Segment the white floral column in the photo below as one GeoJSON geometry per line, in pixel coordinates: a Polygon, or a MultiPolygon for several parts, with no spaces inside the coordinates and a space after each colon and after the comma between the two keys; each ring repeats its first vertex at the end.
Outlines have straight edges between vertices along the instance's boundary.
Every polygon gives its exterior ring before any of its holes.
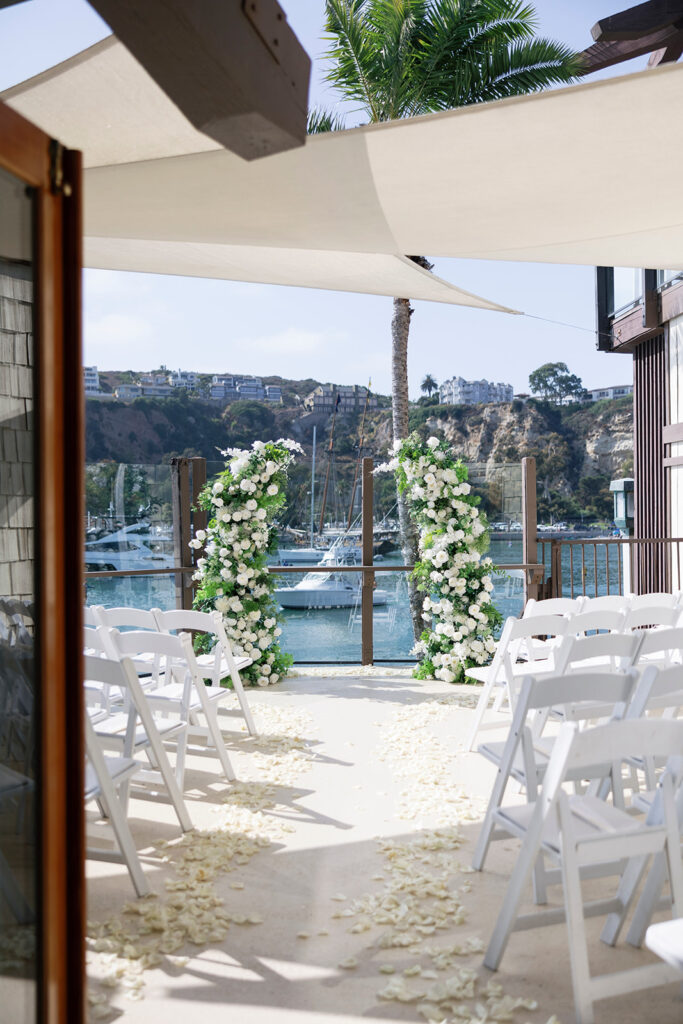
{"type": "Polygon", "coordinates": [[[412,575],[424,593],[423,618],[429,623],[413,651],[423,657],[414,674],[419,678],[437,678],[449,682],[462,681],[470,667],[487,663],[495,649],[494,629],[501,621],[500,614],[491,602],[492,582],[490,575],[493,567],[491,560],[481,556],[488,546],[486,518],[478,510],[479,498],[473,495],[467,479],[467,468],[454,454],[448,443],[431,436],[425,443],[416,433],[394,444],[392,460],[377,471],[395,470],[400,490],[406,495],[411,515],[419,529],[419,561],[412,575]]]}
{"type": "Polygon", "coordinates": [[[199,506],[211,514],[206,532],[200,530],[190,544],[194,549],[205,548],[193,578],[199,583],[194,606],[201,610],[218,610],[222,615],[235,655],[250,657],[254,664],[240,672],[243,680],[262,686],[276,683],[292,665],[292,656],[281,651],[278,638],[282,633],[272,595],[276,583],[267,568],[267,555],[278,547],[274,519],[285,504],[285,488],[288,468],[301,448],[295,441],[281,439],[276,442],[255,441],[250,449],[229,449],[222,453],[227,458],[225,470],[204,488],[199,497],[199,506]]]}

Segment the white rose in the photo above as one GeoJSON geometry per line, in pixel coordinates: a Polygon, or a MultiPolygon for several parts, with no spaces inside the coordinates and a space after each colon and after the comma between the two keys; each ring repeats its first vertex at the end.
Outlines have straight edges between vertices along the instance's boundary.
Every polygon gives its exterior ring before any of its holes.
{"type": "Polygon", "coordinates": [[[267,489],[268,495],[272,496],[276,495],[279,491],[279,487],[275,484],[271,484],[267,489]]]}

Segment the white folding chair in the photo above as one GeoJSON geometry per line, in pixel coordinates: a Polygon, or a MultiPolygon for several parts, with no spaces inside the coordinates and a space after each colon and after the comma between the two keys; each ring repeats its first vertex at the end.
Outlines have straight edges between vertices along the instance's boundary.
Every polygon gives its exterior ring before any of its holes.
{"type": "Polygon", "coordinates": [[[675,608],[679,606],[679,599],[677,595],[666,592],[654,592],[646,594],[633,595],[630,600],[630,609],[637,610],[651,607],[662,608],[666,607],[671,608],[675,608]]]}
{"type": "MultiPolygon", "coordinates": [[[[123,757],[134,758],[144,751],[150,759],[154,770],[141,768],[135,779],[136,783],[153,783],[155,787],[164,785],[183,832],[190,831],[193,827],[179,786],[168,759],[164,744],[170,740],[174,741],[177,750],[186,744],[187,723],[180,719],[156,719],[144,693],[132,661],[126,657],[116,661],[95,657],[85,657],[84,662],[85,683],[94,682],[118,689],[126,695],[127,712],[108,716],[93,722],[93,727],[101,746],[106,750],[117,750],[123,757]]],[[[121,785],[121,798],[125,809],[128,787],[121,785]]],[[[105,627],[99,627],[99,631],[104,631],[105,627]]]]}
{"type": "Polygon", "coordinates": [[[141,866],[125,813],[118,795],[117,790],[128,782],[141,766],[135,759],[124,757],[105,757],[100,747],[88,714],[85,714],[86,770],[84,796],[86,804],[94,800],[101,806],[114,832],[117,848],[110,850],[88,847],[86,853],[87,858],[114,862],[125,863],[138,896],[143,897],[151,891],[141,866]]]}
{"type": "Polygon", "coordinates": [[[671,628],[677,626],[681,613],[680,608],[670,605],[647,604],[637,607],[632,607],[627,611],[623,627],[625,631],[661,628],[671,628]]]}
{"type": "Polygon", "coordinates": [[[559,670],[563,672],[607,671],[624,670],[630,667],[636,660],[642,639],[642,633],[633,633],[602,632],[585,635],[566,637],[557,655],[559,670]]]}
{"type": "MultiPolygon", "coordinates": [[[[512,778],[525,788],[528,803],[536,800],[555,742],[555,737],[540,735],[538,723],[544,723],[548,709],[561,706],[565,719],[578,722],[593,718],[596,700],[609,709],[612,721],[624,717],[640,677],[635,670],[624,673],[608,673],[588,672],[577,675],[556,675],[538,679],[529,676],[523,682],[508,736],[505,741],[483,743],[477,751],[499,768],[479,835],[472,864],[475,870],[482,870],[491,841],[508,836],[507,831],[495,830],[495,815],[503,802],[508,783],[512,778]],[[533,715],[537,722],[529,721],[533,715]]],[[[539,868],[534,876],[536,902],[545,902],[545,877],[539,868]]]]}
{"type": "MultiPolygon", "coordinates": [[[[667,875],[667,864],[661,852],[655,855],[647,872],[649,856],[633,857],[622,877],[619,890],[620,906],[608,917],[600,938],[610,946],[616,943],[630,909],[633,904],[644,876],[645,882],[637,902],[626,938],[627,943],[639,948],[644,940],[646,932],[655,911],[669,909],[671,898],[660,898],[667,875]]],[[[653,824],[660,824],[662,819],[661,791],[659,787],[653,791],[635,795],[632,807],[645,813],[647,822],[653,824]]],[[[676,796],[679,834],[683,829],[683,788],[679,787],[676,796]]],[[[683,756],[678,761],[678,771],[683,773],[683,756]]]]}
{"type": "Polygon", "coordinates": [[[627,857],[663,853],[669,870],[674,916],[683,914],[683,873],[675,799],[682,775],[674,762],[661,781],[661,821],[641,823],[592,794],[570,796],[562,789],[566,779],[578,775],[599,780],[611,773],[614,766],[636,752],[644,756],[660,753],[674,760],[683,748],[683,722],[637,720],[616,722],[579,732],[578,723],[568,722],[561,727],[538,799],[532,804],[496,809],[494,823],[522,840],[522,846],[483,963],[493,971],[498,968],[512,931],[566,921],[577,1024],[594,1024],[594,1001],[676,980],[676,972],[667,964],[653,964],[591,978],[584,917],[618,911],[623,906],[619,895],[584,905],[580,886],[582,869],[600,867],[627,857]],[[527,915],[518,914],[524,891],[541,851],[561,868],[565,908],[549,908],[527,915]]]}
{"type": "Polygon", "coordinates": [[[531,674],[551,674],[559,671],[558,658],[561,645],[548,645],[542,652],[543,657],[537,657],[537,650],[527,642],[538,636],[553,637],[565,637],[569,622],[565,617],[551,615],[545,616],[538,615],[527,619],[507,618],[493,660],[489,666],[467,670],[467,676],[484,683],[474,714],[474,719],[467,743],[467,749],[472,751],[478,731],[481,727],[490,697],[497,690],[494,709],[499,710],[506,696],[510,712],[514,710],[516,693],[524,676],[531,674]]]}
{"type": "Polygon", "coordinates": [[[609,594],[596,597],[585,597],[581,612],[587,614],[593,612],[611,611],[616,612],[626,612],[630,606],[631,599],[631,595],[609,594]]]}
{"type": "Polygon", "coordinates": [[[657,630],[650,630],[644,632],[638,653],[637,664],[653,663],[664,668],[670,665],[680,665],[683,661],[683,627],[678,626],[672,628],[657,630]]]}
{"type": "MultiPolygon", "coordinates": [[[[110,608],[99,605],[91,607],[92,615],[97,624],[120,631],[130,630],[155,632],[159,631],[155,611],[123,606],[110,608]]],[[[159,679],[160,665],[159,658],[148,652],[141,652],[134,660],[139,677],[151,676],[151,680],[143,684],[158,683],[159,679]]]]}
{"type": "MultiPolygon", "coordinates": [[[[234,781],[236,777],[228,756],[217,719],[217,703],[230,696],[230,692],[222,687],[212,688],[206,687],[202,673],[196,663],[190,636],[184,632],[178,636],[156,632],[136,631],[121,633],[114,630],[112,636],[120,657],[151,654],[164,660],[166,681],[155,689],[146,690],[146,697],[151,707],[178,715],[183,721],[188,723],[188,733],[194,731],[189,728],[190,715],[201,712],[207,721],[206,737],[208,746],[213,746],[227,780],[234,781]]],[[[176,760],[176,776],[182,789],[183,785],[185,747],[178,749],[176,760]]]]}
{"type": "Polygon", "coordinates": [[[599,610],[582,611],[571,618],[568,633],[577,636],[606,632],[623,632],[623,628],[626,614],[624,610],[597,609],[599,610]]]}
{"type": "Polygon", "coordinates": [[[532,598],[527,601],[523,613],[523,618],[529,618],[537,616],[556,615],[571,617],[581,612],[586,599],[582,595],[575,598],[562,597],[538,600],[532,598]]]}
{"type": "Polygon", "coordinates": [[[208,654],[195,655],[196,664],[211,680],[211,689],[220,688],[222,679],[229,675],[239,702],[249,734],[253,736],[258,735],[239,674],[239,670],[252,664],[252,659],[245,657],[235,658],[232,651],[222,618],[219,612],[210,613],[193,610],[170,610],[165,612],[154,609],[158,631],[166,633],[175,633],[196,631],[206,634],[211,634],[215,639],[213,650],[208,654]]]}

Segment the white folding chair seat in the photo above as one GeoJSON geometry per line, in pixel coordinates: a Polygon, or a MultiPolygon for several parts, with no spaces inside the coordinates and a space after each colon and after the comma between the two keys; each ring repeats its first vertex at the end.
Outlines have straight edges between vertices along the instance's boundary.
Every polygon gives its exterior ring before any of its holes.
{"type": "Polygon", "coordinates": [[[645,939],[645,943],[649,949],[683,974],[683,917],[673,920],[652,925],[648,928],[645,939]]]}
{"type": "Polygon", "coordinates": [[[215,639],[215,646],[211,652],[195,656],[196,663],[201,671],[208,674],[211,681],[210,691],[221,689],[221,680],[229,675],[250,735],[256,736],[257,732],[253,718],[241,680],[239,672],[252,664],[252,659],[245,657],[235,658],[220,613],[216,612],[210,613],[193,610],[173,610],[164,612],[156,608],[154,611],[158,630],[165,633],[175,633],[195,631],[213,635],[215,639]]]}
{"type": "MultiPolygon", "coordinates": [[[[164,712],[178,715],[189,726],[190,715],[201,712],[207,723],[205,736],[208,745],[214,749],[227,780],[234,781],[236,777],[229,758],[217,719],[217,704],[230,696],[230,692],[222,687],[206,687],[202,673],[196,664],[190,636],[184,632],[177,636],[160,632],[132,631],[123,633],[113,630],[111,635],[121,658],[142,653],[151,653],[163,660],[165,669],[164,678],[180,680],[165,683],[156,688],[145,691],[145,696],[150,706],[164,712]]],[[[176,754],[176,774],[182,780],[184,769],[184,745],[176,754]]]]}
{"type": "Polygon", "coordinates": [[[622,883],[614,897],[584,904],[581,892],[581,869],[601,868],[621,858],[661,855],[669,871],[674,917],[683,914],[683,866],[681,862],[679,832],[675,802],[683,774],[678,756],[683,747],[683,723],[670,721],[624,720],[580,732],[576,723],[568,722],[561,727],[539,796],[535,803],[520,809],[500,807],[495,813],[496,824],[513,831],[523,842],[483,963],[493,971],[498,968],[512,931],[566,921],[572,982],[578,1024],[594,1024],[594,1001],[666,983],[677,979],[676,971],[666,964],[650,964],[597,977],[590,974],[584,916],[620,912],[623,906],[622,883]],[[637,751],[646,756],[658,752],[672,759],[659,789],[660,820],[651,819],[642,824],[627,813],[597,800],[593,794],[570,797],[562,787],[571,774],[600,781],[614,772],[614,766],[637,751]],[[559,866],[562,873],[564,908],[549,908],[526,915],[518,915],[524,891],[541,851],[559,866]]]}
{"type": "Polygon", "coordinates": [[[508,618],[505,622],[494,658],[486,670],[468,670],[466,675],[484,683],[474,714],[474,718],[466,749],[472,750],[478,732],[481,726],[490,698],[497,689],[494,709],[499,710],[506,697],[510,714],[514,709],[516,696],[523,678],[530,674],[551,674],[558,671],[558,660],[561,656],[562,646],[549,645],[543,652],[543,657],[536,657],[536,650],[531,646],[527,646],[526,641],[538,636],[555,637],[565,637],[568,627],[568,620],[560,616],[538,616],[527,619],[508,618]]]}
{"type": "Polygon", "coordinates": [[[84,797],[86,803],[96,800],[102,807],[114,832],[117,848],[110,850],[100,848],[86,847],[86,858],[125,863],[137,894],[141,897],[149,894],[150,888],[141,866],[127,820],[117,790],[128,783],[141,766],[139,762],[127,757],[105,757],[101,750],[87,713],[85,717],[86,763],[84,797]]]}

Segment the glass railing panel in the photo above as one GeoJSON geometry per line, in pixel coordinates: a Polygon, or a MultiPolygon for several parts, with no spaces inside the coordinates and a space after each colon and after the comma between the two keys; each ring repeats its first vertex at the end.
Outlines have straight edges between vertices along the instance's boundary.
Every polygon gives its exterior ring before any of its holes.
{"type": "Polygon", "coordinates": [[[166,575],[86,578],[86,604],[91,605],[101,605],[105,607],[125,607],[145,609],[158,608],[165,611],[176,608],[175,574],[166,575]]]}
{"type": "Polygon", "coordinates": [[[86,470],[85,571],[116,571],[168,568],[174,567],[172,520],[171,465],[148,465],[102,462],[87,464],[86,470]]]}

